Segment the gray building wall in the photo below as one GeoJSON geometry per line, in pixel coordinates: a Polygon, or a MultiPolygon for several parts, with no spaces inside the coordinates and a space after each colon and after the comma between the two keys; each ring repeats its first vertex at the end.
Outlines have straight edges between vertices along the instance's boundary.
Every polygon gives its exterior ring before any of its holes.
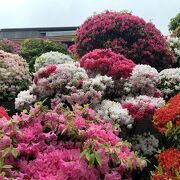
{"type": "Polygon", "coordinates": [[[52,36],[72,35],[74,35],[77,27],[56,27],[52,28],[28,28],[10,29],[0,29],[0,39],[21,39],[34,38],[38,38],[52,36]]]}
{"type": "Polygon", "coordinates": [[[24,38],[22,39],[28,38],[35,37],[33,38],[41,37],[39,32],[37,31],[23,31],[9,32],[5,32],[1,31],[0,34],[0,39],[6,38],[9,39],[19,39],[24,38]]]}

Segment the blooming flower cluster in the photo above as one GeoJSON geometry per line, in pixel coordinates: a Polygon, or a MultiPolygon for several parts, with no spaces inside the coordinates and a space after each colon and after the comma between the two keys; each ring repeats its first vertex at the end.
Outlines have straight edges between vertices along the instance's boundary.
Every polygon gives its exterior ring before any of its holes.
{"type": "Polygon", "coordinates": [[[20,44],[15,42],[11,40],[5,39],[4,39],[0,41],[0,50],[2,50],[6,52],[9,52],[15,54],[19,54],[21,47],[21,45],[20,44]]]}
{"type": "Polygon", "coordinates": [[[98,104],[104,97],[109,89],[113,87],[113,81],[110,77],[97,75],[95,78],[89,78],[83,81],[82,85],[77,88],[76,88],[73,86],[68,86],[68,85],[64,88],[68,90],[67,94],[63,93],[57,93],[57,94],[53,100],[52,98],[52,107],[57,104],[63,101],[68,101],[68,103],[72,104],[77,103],[81,105],[89,103],[89,104],[94,105],[98,104]]]}
{"type": "Polygon", "coordinates": [[[119,124],[121,126],[126,125],[127,127],[131,127],[132,122],[133,124],[133,119],[131,115],[129,115],[129,113],[127,109],[124,109],[122,108],[120,103],[108,100],[103,100],[102,102],[95,107],[95,109],[97,112],[105,121],[110,122],[113,124],[119,124]]]}
{"type": "Polygon", "coordinates": [[[156,129],[163,134],[165,134],[168,129],[169,128],[173,129],[178,127],[179,125],[180,127],[180,93],[178,93],[178,94],[170,99],[167,103],[167,104],[162,107],[156,111],[153,118],[153,122],[156,129]],[[170,123],[171,121],[171,127],[168,127],[168,123],[170,123]]]}
{"type": "Polygon", "coordinates": [[[167,99],[175,95],[179,92],[180,92],[180,68],[173,68],[169,69],[165,69],[160,72],[159,75],[161,82],[159,85],[159,89],[163,92],[166,99],[167,99]]]}
{"type": "Polygon", "coordinates": [[[79,59],[76,51],[76,44],[74,44],[68,47],[68,51],[71,55],[73,58],[74,59],[79,59]]]}
{"type": "Polygon", "coordinates": [[[124,90],[129,94],[135,95],[135,96],[139,94],[140,95],[145,95],[158,97],[163,95],[162,94],[157,87],[157,86],[160,82],[159,74],[156,69],[148,65],[136,65],[133,70],[129,79],[124,85],[124,90]]]}
{"type": "Polygon", "coordinates": [[[0,109],[0,119],[4,117],[8,120],[10,119],[10,118],[4,107],[1,106],[0,109]]]}
{"type": "Polygon", "coordinates": [[[50,65],[43,68],[40,68],[34,75],[34,81],[33,88],[38,97],[46,97],[54,94],[58,92],[61,93],[63,93],[64,89],[65,86],[69,83],[75,86],[77,86],[81,85],[82,81],[88,78],[88,77],[84,69],[81,68],[76,66],[75,64],[64,64],[60,65],[50,65]]]}
{"type": "Polygon", "coordinates": [[[29,89],[24,91],[22,91],[19,93],[15,99],[15,108],[20,110],[27,109],[28,109],[30,104],[32,104],[37,101],[37,99],[36,95],[31,94],[32,90],[33,90],[32,87],[29,87],[29,89]]]}
{"type": "Polygon", "coordinates": [[[48,52],[43,54],[35,60],[35,64],[34,65],[35,71],[36,71],[42,67],[44,67],[48,65],[53,64],[57,65],[62,64],[69,62],[71,62],[74,60],[68,55],[66,55],[62,53],[56,52],[50,51],[52,52],[48,52]]]}
{"type": "Polygon", "coordinates": [[[5,51],[0,51],[0,99],[7,100],[13,99],[21,90],[25,90],[29,85],[31,82],[31,77],[29,71],[28,66],[25,60],[18,55],[13,54],[4,52],[5,51]]]}
{"type": "Polygon", "coordinates": [[[165,101],[161,98],[150,97],[145,95],[142,95],[140,96],[135,97],[137,98],[127,97],[125,101],[124,99],[122,102],[122,107],[126,109],[128,109],[129,113],[133,118],[135,121],[142,120],[140,119],[151,117],[156,109],[158,109],[165,104],[165,101]]]}
{"type": "Polygon", "coordinates": [[[141,135],[140,134],[136,135],[133,136],[130,140],[130,141],[132,144],[133,151],[134,150],[140,152],[144,155],[152,155],[156,152],[158,147],[159,141],[156,137],[148,132],[149,133],[145,133],[141,135]]]}
{"type": "Polygon", "coordinates": [[[80,64],[90,75],[97,74],[105,75],[113,77],[113,79],[127,78],[131,75],[130,74],[135,66],[135,63],[132,61],[124,57],[123,55],[117,54],[113,52],[109,49],[97,49],[90,52],[83,56],[80,60],[80,64]]]}
{"type": "Polygon", "coordinates": [[[10,156],[5,160],[10,165],[5,170],[7,178],[11,177],[17,179],[64,179],[87,179],[94,180],[103,179],[107,180],[114,179],[131,178],[130,169],[143,169],[146,164],[146,161],[138,157],[130,148],[129,144],[121,140],[117,135],[117,130],[113,130],[112,125],[103,121],[94,111],[87,106],[85,108],[78,105],[72,106],[72,110],[64,107],[61,104],[52,110],[43,109],[46,107],[38,105],[31,109],[29,113],[20,113],[22,114],[13,116],[14,121],[18,123],[20,134],[14,132],[14,139],[13,143],[16,147],[17,155],[15,160],[10,156]]]}
{"type": "Polygon", "coordinates": [[[116,12],[106,11],[106,12],[93,16],[87,19],[79,28],[76,33],[76,40],[77,52],[80,57],[89,52],[95,49],[99,49],[112,48],[113,52],[119,53],[130,59],[132,59],[135,63],[148,64],[159,69],[168,68],[174,60],[175,62],[175,58],[172,52],[169,50],[167,41],[162,35],[160,31],[151,23],[146,23],[143,19],[128,13],[120,13],[116,12]]]}
{"type": "Polygon", "coordinates": [[[173,179],[179,179],[180,166],[180,152],[179,150],[174,148],[169,148],[171,149],[167,149],[159,154],[157,158],[159,163],[157,170],[153,172],[152,180],[163,180],[168,179],[166,180],[173,179]]]}
{"type": "Polygon", "coordinates": [[[15,105],[17,109],[21,109],[22,105],[24,105],[30,102],[34,102],[35,97],[39,100],[47,97],[52,100],[52,107],[53,107],[61,102],[67,102],[71,104],[77,103],[80,104],[92,103],[93,104],[99,103],[104,95],[109,88],[113,87],[113,81],[111,77],[97,75],[95,78],[89,78],[84,69],[78,67],[78,64],[72,63],[71,64],[51,65],[39,69],[34,75],[34,82],[32,88],[28,92],[24,92],[20,93],[16,99],[15,105]]]}
{"type": "Polygon", "coordinates": [[[174,65],[174,67],[180,67],[180,36],[179,38],[177,37],[170,37],[168,40],[168,41],[170,48],[174,53],[176,57],[176,61],[174,65]]]}

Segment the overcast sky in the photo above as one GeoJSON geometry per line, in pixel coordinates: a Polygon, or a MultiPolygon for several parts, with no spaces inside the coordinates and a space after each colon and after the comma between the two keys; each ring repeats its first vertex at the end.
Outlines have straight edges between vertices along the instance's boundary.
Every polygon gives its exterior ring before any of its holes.
{"type": "Polygon", "coordinates": [[[180,0],[0,0],[0,28],[9,28],[50,27],[75,26],[81,25],[86,18],[91,15],[95,12],[101,12],[105,10],[117,10],[117,11],[125,9],[132,10],[133,14],[137,15],[143,18],[148,21],[151,20],[156,26],[159,29],[166,35],[168,34],[168,24],[170,19],[180,12],[180,0]]]}

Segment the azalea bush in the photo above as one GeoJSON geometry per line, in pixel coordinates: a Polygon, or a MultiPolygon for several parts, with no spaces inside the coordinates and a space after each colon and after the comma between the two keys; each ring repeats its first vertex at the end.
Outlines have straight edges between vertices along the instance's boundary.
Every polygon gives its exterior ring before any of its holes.
{"type": "Polygon", "coordinates": [[[63,54],[63,53],[56,52],[50,51],[52,52],[48,52],[43,54],[36,59],[35,62],[34,66],[35,70],[36,71],[42,67],[44,67],[48,65],[53,64],[57,65],[66,63],[71,62],[73,62],[73,59],[68,55],[63,54]]]}
{"type": "Polygon", "coordinates": [[[141,154],[145,156],[151,156],[156,153],[157,149],[158,151],[159,140],[153,135],[149,132],[146,133],[134,135],[131,139],[130,137],[130,143],[131,141],[133,150],[137,151],[141,154]]]}
{"type": "Polygon", "coordinates": [[[154,127],[161,133],[165,135],[166,135],[170,142],[170,146],[180,147],[179,144],[180,146],[180,93],[178,93],[178,94],[170,99],[167,103],[167,104],[162,107],[155,112],[153,119],[154,127]]]}
{"type": "Polygon", "coordinates": [[[18,55],[13,54],[4,52],[5,51],[0,51],[0,99],[4,101],[6,100],[10,100],[14,99],[19,92],[28,88],[28,87],[31,83],[31,77],[29,71],[28,65],[24,59],[18,55]]]}
{"type": "Polygon", "coordinates": [[[157,168],[156,166],[156,170],[152,173],[152,175],[151,179],[153,180],[170,179],[179,179],[180,177],[180,165],[179,167],[180,161],[180,151],[178,149],[174,148],[169,148],[171,149],[167,149],[162,152],[157,156],[158,162],[159,164],[157,168]]]}
{"type": "Polygon", "coordinates": [[[138,156],[135,152],[131,151],[130,144],[117,137],[118,131],[113,129],[112,125],[103,121],[92,109],[87,106],[84,107],[77,105],[70,107],[72,108],[64,107],[61,103],[52,110],[48,110],[39,103],[27,113],[22,112],[21,115],[17,115],[13,116],[13,120],[8,120],[4,117],[0,119],[1,123],[1,130],[6,128],[5,134],[1,138],[8,137],[13,134],[13,141],[3,142],[3,145],[10,148],[4,157],[3,161],[9,164],[0,169],[1,173],[1,177],[4,176],[8,178],[23,179],[42,179],[45,177],[49,179],[65,179],[69,178],[74,179],[107,179],[105,180],[116,179],[131,178],[131,170],[143,169],[146,165],[146,161],[138,156]],[[15,124],[9,123],[10,121],[15,124]]]}
{"type": "Polygon", "coordinates": [[[130,75],[129,80],[125,82],[124,87],[124,91],[128,94],[132,96],[143,95],[151,96],[155,97],[159,97],[163,96],[163,95],[159,89],[156,87],[161,83],[158,71],[154,68],[148,65],[136,65],[133,69],[131,74],[130,75]]]}
{"type": "Polygon", "coordinates": [[[112,52],[111,49],[97,49],[90,52],[83,56],[80,60],[80,64],[90,75],[97,74],[105,75],[113,77],[113,79],[127,78],[131,75],[130,74],[135,66],[136,65],[132,60],[128,59],[122,55],[112,52]]]}
{"type": "Polygon", "coordinates": [[[175,31],[180,25],[180,13],[178,13],[175,17],[171,18],[169,25],[169,30],[171,31],[175,31]]]}
{"type": "Polygon", "coordinates": [[[174,53],[176,57],[176,61],[173,65],[173,67],[180,67],[180,36],[179,38],[177,37],[170,37],[168,40],[170,48],[174,53]]]}
{"type": "Polygon", "coordinates": [[[159,69],[170,67],[171,63],[175,61],[175,58],[172,52],[169,50],[167,40],[163,37],[161,33],[152,23],[146,22],[143,19],[128,13],[120,13],[116,12],[106,11],[106,12],[89,17],[79,28],[76,33],[76,50],[77,54],[81,57],[87,53],[95,49],[99,49],[110,48],[115,52],[123,55],[127,58],[132,59],[135,63],[139,64],[148,64],[159,69]]]}
{"type": "Polygon", "coordinates": [[[2,118],[6,118],[8,121],[10,118],[4,107],[0,106],[0,120],[2,118]]]}
{"type": "MultiPolygon", "coordinates": [[[[94,69],[86,72],[83,68],[79,67],[79,63],[70,63],[58,65],[49,65],[43,68],[40,68],[34,75],[33,85],[27,91],[23,91],[19,93],[15,101],[16,108],[19,109],[28,108],[28,105],[47,97],[52,107],[53,107],[62,102],[64,102],[72,105],[76,103],[83,105],[88,103],[104,120],[109,122],[113,125],[117,125],[120,127],[132,128],[134,121],[141,120],[145,118],[151,118],[153,115],[155,110],[161,107],[164,103],[161,92],[156,87],[160,80],[159,79],[157,70],[147,65],[136,65],[132,62],[133,67],[124,67],[124,64],[120,65],[118,69],[126,69],[127,77],[121,77],[121,73],[118,72],[116,76],[106,73],[99,74],[99,72],[94,69]],[[136,82],[137,86],[134,86],[136,82]],[[133,89],[129,88],[133,86],[133,89]]],[[[113,57],[121,58],[124,57],[114,53],[110,50],[95,50],[94,52],[101,56],[101,52],[106,57],[107,61],[113,61],[113,57]]],[[[99,59],[94,60],[95,61],[99,59]]]]}
{"type": "Polygon", "coordinates": [[[29,102],[37,101],[42,99],[48,97],[51,102],[52,107],[61,102],[67,102],[71,104],[77,103],[82,104],[90,103],[95,104],[99,103],[103,97],[106,93],[107,89],[113,86],[113,81],[111,77],[97,75],[95,78],[89,78],[87,74],[84,69],[79,67],[78,63],[70,63],[68,64],[54,65],[50,65],[40,69],[34,74],[34,78],[32,87],[26,92],[21,92],[16,99],[15,105],[18,109],[29,102]]]}
{"type": "Polygon", "coordinates": [[[168,69],[165,69],[159,73],[159,77],[161,81],[162,82],[158,85],[160,90],[161,90],[163,94],[164,92],[164,96],[167,100],[168,99],[174,96],[179,92],[180,92],[180,68],[172,68],[168,69]]]}
{"type": "Polygon", "coordinates": [[[130,115],[128,110],[124,108],[124,110],[120,104],[121,103],[113,101],[104,99],[100,104],[96,105],[95,109],[98,114],[107,122],[111,122],[111,124],[115,125],[124,126],[128,126],[126,127],[131,128],[134,121],[133,117],[130,115]]]}
{"type": "Polygon", "coordinates": [[[11,40],[5,39],[1,40],[0,41],[0,50],[4,50],[3,51],[15,54],[19,54],[21,47],[22,46],[18,43],[11,40]]]}
{"type": "Polygon", "coordinates": [[[22,47],[20,53],[21,56],[27,61],[29,65],[30,71],[34,71],[34,65],[36,58],[43,54],[44,53],[52,51],[56,51],[60,52],[64,54],[68,54],[66,45],[60,43],[56,43],[48,40],[40,39],[27,39],[22,43],[22,47]]]}
{"type": "Polygon", "coordinates": [[[161,107],[165,104],[165,102],[162,98],[148,97],[150,96],[140,95],[142,96],[138,96],[135,98],[130,97],[123,101],[122,103],[122,107],[128,110],[130,115],[132,116],[135,121],[137,121],[141,120],[145,118],[149,118],[151,119],[153,115],[155,110],[160,108],[161,107]]]}
{"type": "Polygon", "coordinates": [[[78,58],[79,60],[78,55],[76,51],[76,44],[72,44],[72,45],[68,47],[68,50],[69,54],[74,58],[72,59],[77,59],[78,61],[78,58]]]}

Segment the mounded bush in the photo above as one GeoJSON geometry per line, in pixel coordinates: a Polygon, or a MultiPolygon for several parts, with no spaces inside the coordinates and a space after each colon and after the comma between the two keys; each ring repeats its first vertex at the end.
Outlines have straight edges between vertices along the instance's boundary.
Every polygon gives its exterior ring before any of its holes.
{"type": "Polygon", "coordinates": [[[173,52],[176,58],[176,62],[173,63],[173,68],[180,67],[180,36],[179,38],[177,37],[170,37],[168,40],[169,46],[170,48],[173,52]]]}
{"type": "Polygon", "coordinates": [[[0,99],[5,100],[9,100],[15,98],[18,93],[23,90],[27,89],[31,82],[31,77],[29,71],[28,65],[26,61],[21,57],[19,55],[3,52],[5,51],[0,51],[0,99]]]}
{"type": "MultiPolygon", "coordinates": [[[[155,112],[153,119],[153,122],[155,127],[160,133],[164,134],[170,132],[172,130],[177,129],[175,128],[180,128],[180,93],[177,94],[177,95],[173,97],[168,101],[166,105],[165,105],[155,112]]],[[[175,139],[178,140],[178,137],[175,139]]]]}
{"type": "Polygon", "coordinates": [[[63,53],[56,52],[50,51],[52,52],[48,52],[43,54],[36,59],[35,62],[34,66],[35,70],[36,71],[42,67],[44,67],[48,65],[53,64],[58,65],[70,62],[73,62],[73,59],[68,55],[63,54],[63,53]]]}
{"type": "Polygon", "coordinates": [[[43,54],[44,53],[52,51],[56,51],[60,52],[64,54],[68,54],[66,45],[60,43],[56,43],[48,40],[38,39],[28,39],[23,42],[21,51],[20,52],[21,56],[27,61],[29,65],[30,71],[34,71],[34,65],[36,58],[43,54]]]}
{"type": "Polygon", "coordinates": [[[160,81],[159,88],[162,92],[163,93],[165,98],[168,99],[174,96],[179,92],[180,92],[180,68],[169,68],[171,69],[166,69],[162,70],[159,74],[160,81]]]}
{"type": "Polygon", "coordinates": [[[17,54],[20,52],[21,46],[20,44],[15,42],[11,40],[5,39],[1,40],[0,41],[0,50],[2,50],[6,52],[17,54]]]}
{"type": "Polygon", "coordinates": [[[136,65],[132,60],[128,59],[122,55],[112,52],[111,49],[97,49],[90,52],[83,56],[80,60],[80,64],[89,74],[94,75],[98,74],[110,76],[114,78],[114,79],[127,78],[129,77],[133,69],[136,65]]]}
{"type": "Polygon", "coordinates": [[[80,57],[92,50],[96,49],[111,48],[114,52],[119,53],[130,59],[132,59],[135,63],[148,64],[158,69],[162,69],[170,66],[174,58],[173,54],[168,48],[167,40],[163,37],[160,31],[151,23],[146,23],[143,19],[133,15],[125,13],[111,12],[108,11],[103,13],[95,15],[87,19],[79,28],[76,33],[76,51],[80,57]]]}
{"type": "Polygon", "coordinates": [[[0,167],[7,167],[0,169],[0,178],[3,179],[11,178],[18,179],[33,179],[37,180],[42,179],[55,179],[59,180],[68,179],[77,180],[83,179],[96,180],[103,179],[101,180],[131,179],[131,170],[143,169],[146,165],[146,161],[139,157],[135,152],[131,151],[131,145],[117,136],[119,131],[113,129],[112,125],[103,121],[89,106],[82,107],[78,105],[72,106],[72,110],[65,108],[61,103],[57,107],[52,110],[46,109],[40,105],[38,105],[31,109],[29,113],[22,113],[13,117],[10,121],[6,117],[0,118],[1,122],[0,130],[2,131],[0,142],[1,144],[0,149],[3,154],[0,167]],[[7,178],[3,177],[4,174],[7,178]]]}
{"type": "Polygon", "coordinates": [[[178,28],[180,25],[180,13],[179,13],[173,18],[171,18],[169,25],[169,30],[171,31],[175,31],[177,27],[178,28]]]}

